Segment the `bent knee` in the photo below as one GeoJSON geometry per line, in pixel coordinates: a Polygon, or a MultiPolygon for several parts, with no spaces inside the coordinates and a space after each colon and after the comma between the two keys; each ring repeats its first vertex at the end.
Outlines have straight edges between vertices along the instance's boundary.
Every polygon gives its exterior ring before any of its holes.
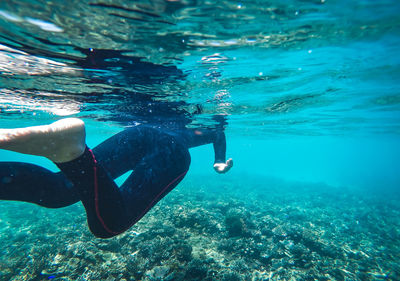
{"type": "Polygon", "coordinates": [[[98,220],[91,217],[88,217],[88,225],[89,229],[91,232],[95,237],[105,239],[114,237],[123,233],[130,228],[130,227],[127,222],[123,223],[119,227],[113,226],[113,228],[110,227],[104,224],[104,222],[98,220]]]}

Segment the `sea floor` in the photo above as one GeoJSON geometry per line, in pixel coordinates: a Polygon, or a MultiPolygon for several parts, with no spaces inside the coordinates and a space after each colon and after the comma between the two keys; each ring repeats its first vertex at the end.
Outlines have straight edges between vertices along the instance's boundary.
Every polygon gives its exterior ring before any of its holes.
{"type": "Polygon", "coordinates": [[[327,186],[323,184],[290,182],[262,177],[244,179],[189,176],[179,186],[158,204],[138,223],[127,232],[115,238],[105,240],[95,238],[87,228],[83,207],[79,204],[61,209],[47,209],[25,203],[0,201],[0,280],[222,280],[226,281],[247,280],[400,280],[400,204],[399,195],[374,191],[327,186]]]}

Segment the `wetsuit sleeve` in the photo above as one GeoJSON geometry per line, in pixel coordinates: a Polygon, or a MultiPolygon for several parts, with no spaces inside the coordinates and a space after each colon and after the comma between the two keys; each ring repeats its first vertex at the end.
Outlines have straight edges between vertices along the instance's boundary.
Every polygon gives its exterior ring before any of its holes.
{"type": "Polygon", "coordinates": [[[184,131],[180,131],[179,134],[176,134],[176,137],[181,139],[184,144],[189,148],[191,148],[207,144],[213,144],[215,155],[215,159],[214,163],[225,163],[226,159],[226,138],[223,129],[218,128],[210,130],[200,129],[185,129],[184,131]]]}
{"type": "Polygon", "coordinates": [[[225,163],[226,161],[226,139],[225,135],[223,131],[217,131],[213,144],[215,156],[215,160],[214,163],[225,163]]]}

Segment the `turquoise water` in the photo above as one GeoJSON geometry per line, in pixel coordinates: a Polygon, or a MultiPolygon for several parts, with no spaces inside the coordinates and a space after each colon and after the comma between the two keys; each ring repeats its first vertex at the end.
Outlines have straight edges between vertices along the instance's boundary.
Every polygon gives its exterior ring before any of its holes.
{"type": "MultiPolygon", "coordinates": [[[[9,1],[0,2],[0,128],[9,128],[45,124],[66,117],[78,117],[85,120],[88,132],[87,141],[90,147],[135,123],[164,123],[183,119],[190,126],[213,127],[215,115],[226,116],[227,156],[234,159],[234,168],[223,176],[213,172],[213,149],[209,146],[192,149],[192,168],[182,183],[156,206],[136,225],[119,237],[107,240],[96,239],[87,229],[84,211],[80,204],[57,210],[46,209],[20,202],[0,201],[0,280],[400,280],[400,234],[400,31],[400,3],[396,1],[146,1],[9,1]]],[[[0,150],[0,160],[31,162],[56,171],[56,167],[45,159],[0,150]]]]}

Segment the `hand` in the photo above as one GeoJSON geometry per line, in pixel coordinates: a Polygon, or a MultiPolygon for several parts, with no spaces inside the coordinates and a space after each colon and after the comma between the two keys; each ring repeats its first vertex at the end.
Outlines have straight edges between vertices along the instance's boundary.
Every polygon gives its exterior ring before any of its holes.
{"type": "Polygon", "coordinates": [[[233,161],[231,158],[227,160],[226,163],[215,163],[214,166],[213,166],[216,172],[221,174],[229,171],[233,165],[233,161]]]}

